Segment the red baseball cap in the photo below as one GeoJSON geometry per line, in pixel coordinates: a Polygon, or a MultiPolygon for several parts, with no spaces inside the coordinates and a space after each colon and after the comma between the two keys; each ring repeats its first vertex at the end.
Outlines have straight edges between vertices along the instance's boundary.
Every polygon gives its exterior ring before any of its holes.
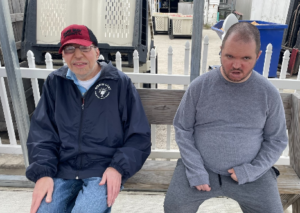
{"type": "Polygon", "coordinates": [[[84,46],[90,46],[91,44],[95,44],[93,45],[98,46],[98,42],[95,36],[91,30],[87,27],[83,25],[78,25],[74,24],[65,28],[61,33],[61,41],[60,39],[61,46],[59,50],[60,55],[65,45],[70,44],[76,44],[84,46]]]}

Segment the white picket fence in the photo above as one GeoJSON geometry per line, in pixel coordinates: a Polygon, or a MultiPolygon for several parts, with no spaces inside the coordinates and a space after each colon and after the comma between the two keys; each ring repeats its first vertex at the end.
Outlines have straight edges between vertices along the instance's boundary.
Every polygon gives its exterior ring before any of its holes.
{"type": "MultiPolygon", "coordinates": [[[[190,82],[189,69],[190,43],[186,42],[185,46],[184,69],[184,75],[172,75],[172,69],[173,51],[172,47],[169,47],[168,52],[168,74],[156,74],[156,54],[155,49],[151,49],[151,73],[139,73],[139,53],[135,50],[133,54],[134,66],[132,73],[126,73],[131,79],[137,88],[139,88],[141,83],[150,83],[152,89],[155,89],[155,84],[168,84],[168,89],[172,89],[172,84],[182,85],[185,90],[190,82]]],[[[17,144],[10,110],[8,102],[8,99],[3,77],[7,77],[5,68],[0,65],[0,96],[2,104],[9,137],[9,144],[2,144],[0,139],[0,153],[18,154],[22,154],[21,146],[17,144]]],[[[52,57],[48,52],[45,56],[46,69],[42,69],[36,68],[34,56],[32,52],[28,51],[27,56],[29,68],[20,68],[22,78],[27,78],[31,79],[33,93],[35,104],[36,106],[40,98],[38,79],[46,79],[49,74],[54,71],[52,57]]],[[[150,158],[176,159],[181,157],[178,149],[171,149],[171,125],[167,126],[166,141],[166,149],[156,149],[156,125],[151,125],[152,151],[150,158]]],[[[281,71],[280,79],[269,79],[271,83],[275,85],[275,87],[281,90],[286,89],[292,89],[296,91],[300,91],[300,80],[299,73],[297,80],[293,80],[285,79],[289,57],[289,53],[287,50],[284,55],[281,71]]],[[[207,70],[207,60],[209,39],[206,36],[204,39],[202,67],[201,74],[205,73],[207,70]]],[[[264,67],[263,76],[267,77],[268,75],[272,51],[272,46],[270,43],[267,48],[264,67]]],[[[282,165],[289,165],[288,147],[283,153],[277,164],[282,165]]],[[[117,51],[116,58],[116,67],[122,71],[122,67],[121,54],[117,51]]],[[[103,55],[98,58],[103,59],[103,55]]]]}

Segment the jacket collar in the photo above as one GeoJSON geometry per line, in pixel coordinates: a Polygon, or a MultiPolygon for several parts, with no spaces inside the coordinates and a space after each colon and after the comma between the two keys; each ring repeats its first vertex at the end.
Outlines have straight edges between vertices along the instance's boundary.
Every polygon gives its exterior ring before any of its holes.
{"type": "MultiPolygon", "coordinates": [[[[118,69],[112,65],[111,61],[98,60],[97,62],[101,67],[101,72],[98,80],[109,79],[118,80],[119,78],[118,69]]],[[[68,66],[64,65],[66,66],[64,66],[53,72],[54,75],[59,76],[66,79],[68,78],[66,76],[68,71],[68,66]]]]}

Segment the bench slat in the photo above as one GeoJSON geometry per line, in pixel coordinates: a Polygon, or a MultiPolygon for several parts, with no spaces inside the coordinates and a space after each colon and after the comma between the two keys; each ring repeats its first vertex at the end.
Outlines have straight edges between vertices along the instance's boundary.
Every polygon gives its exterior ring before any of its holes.
{"type": "Polygon", "coordinates": [[[278,186],[280,194],[300,194],[300,180],[299,178],[291,166],[281,165],[276,165],[276,169],[277,167],[281,174],[278,178],[278,186]]]}
{"type": "MultiPolygon", "coordinates": [[[[175,114],[182,98],[186,90],[180,90],[150,89],[137,89],[141,99],[147,117],[150,124],[157,124],[172,125],[175,114]]],[[[292,114],[291,109],[292,104],[291,101],[292,94],[284,93],[280,93],[284,105],[286,121],[287,129],[289,129],[291,124],[291,118],[292,114]]]]}
{"type": "Polygon", "coordinates": [[[147,160],[144,165],[142,169],[127,181],[124,185],[125,189],[135,190],[148,191],[167,191],[169,185],[175,168],[176,166],[176,161],[157,161],[147,160]]]}
{"type": "Polygon", "coordinates": [[[186,90],[172,90],[150,89],[137,89],[141,99],[146,115],[150,124],[159,124],[172,125],[174,117],[183,95],[185,91],[186,90]]]}
{"type": "MultiPolygon", "coordinates": [[[[140,171],[127,181],[124,185],[126,189],[134,190],[157,191],[165,191],[167,190],[173,174],[174,170],[176,166],[176,161],[154,161],[148,160],[140,171]]],[[[275,167],[280,171],[281,174],[278,179],[278,186],[280,194],[300,194],[300,180],[294,170],[289,166],[279,165],[275,167]]]]}

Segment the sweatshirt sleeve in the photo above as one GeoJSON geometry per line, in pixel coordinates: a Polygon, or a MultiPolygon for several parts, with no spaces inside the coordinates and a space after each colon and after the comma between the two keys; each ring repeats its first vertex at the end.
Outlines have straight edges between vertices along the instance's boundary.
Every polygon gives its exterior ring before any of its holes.
{"type": "Polygon", "coordinates": [[[122,176],[122,181],[123,183],[129,178],[139,171],[150,154],[151,150],[150,127],[146,116],[138,93],[130,79],[128,79],[126,91],[126,95],[122,92],[121,96],[126,96],[125,103],[122,107],[122,118],[124,135],[124,139],[123,146],[118,148],[112,159],[110,166],[116,169],[122,176]]]}
{"type": "Polygon", "coordinates": [[[57,128],[54,119],[54,101],[50,93],[49,87],[47,86],[48,78],[44,85],[43,89],[43,93],[39,102],[35,110],[31,119],[30,128],[27,141],[28,154],[29,160],[29,165],[26,170],[26,177],[30,180],[34,182],[41,178],[46,176],[50,177],[54,177],[57,171],[58,157],[60,142],[59,137],[57,132],[57,128]]]}
{"type": "Polygon", "coordinates": [[[204,167],[204,163],[200,153],[195,145],[194,132],[194,127],[196,115],[196,104],[199,98],[199,94],[196,88],[193,87],[192,83],[184,95],[175,116],[173,124],[175,129],[175,138],[178,145],[180,151],[181,157],[186,168],[186,174],[191,188],[192,187],[205,184],[210,184],[209,179],[209,175],[204,167]]]}
{"type": "Polygon", "coordinates": [[[266,120],[263,131],[263,141],[260,149],[256,157],[250,163],[246,163],[239,166],[234,167],[234,168],[239,184],[242,184],[255,181],[268,171],[276,162],[279,158],[286,147],[288,142],[286,131],[286,123],[285,114],[282,101],[279,92],[276,90],[274,93],[269,95],[268,100],[268,105],[269,107],[266,120]]]}

